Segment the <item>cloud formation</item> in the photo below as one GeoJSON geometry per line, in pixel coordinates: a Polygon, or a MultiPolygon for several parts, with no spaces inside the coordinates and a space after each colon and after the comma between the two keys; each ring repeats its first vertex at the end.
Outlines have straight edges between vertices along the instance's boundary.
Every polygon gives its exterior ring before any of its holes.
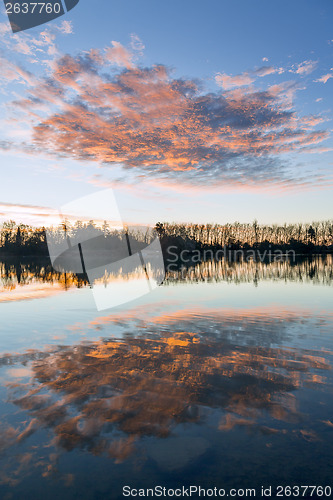
{"type": "MultiPolygon", "coordinates": [[[[204,83],[194,79],[174,78],[170,69],[163,65],[140,67],[134,62],[144,46],[138,36],[133,34],[128,48],[114,41],[105,49],[58,57],[50,64],[51,72],[37,82],[29,77],[29,73],[23,73],[8,66],[8,78],[21,78],[28,88],[25,98],[14,101],[16,117],[32,126],[33,134],[31,147],[61,157],[93,161],[105,166],[121,165],[125,172],[132,172],[138,178],[143,175],[159,179],[180,180],[194,184],[220,182],[244,185],[270,183],[302,184],[307,181],[301,172],[291,173],[280,155],[312,149],[329,136],[329,132],[315,128],[324,120],[311,116],[299,116],[293,107],[297,84],[289,82],[269,86],[264,89],[252,85],[256,79],[276,73],[281,74],[284,69],[265,66],[234,76],[221,73],[216,76],[216,83],[223,88],[215,92],[204,91],[204,83]]],[[[311,61],[306,61],[297,67],[296,73],[302,74],[309,71],[311,61]]]]}
{"type": "Polygon", "coordinates": [[[319,78],[314,81],[316,82],[320,82],[326,84],[329,79],[333,78],[333,73],[330,73],[326,74],[319,78]]]}
{"type": "Polygon", "coordinates": [[[19,83],[23,83],[28,85],[32,85],[36,83],[34,76],[28,71],[27,71],[18,64],[14,62],[8,61],[7,59],[0,55],[0,63],[1,69],[0,78],[0,82],[5,84],[9,84],[14,82],[19,83]]]}
{"type": "Polygon", "coordinates": [[[133,69],[133,54],[119,43],[116,41],[112,41],[112,47],[106,49],[106,60],[112,64],[116,64],[117,66],[124,67],[128,69],[133,69]]]}
{"type": "Polygon", "coordinates": [[[290,71],[301,75],[307,75],[311,73],[316,69],[317,65],[317,61],[316,61],[309,60],[305,61],[296,65],[297,66],[290,71]]]}
{"type": "MultiPolygon", "coordinates": [[[[248,86],[255,82],[258,77],[264,77],[275,73],[282,74],[288,71],[288,72],[303,76],[310,74],[317,68],[317,61],[307,60],[294,65],[289,69],[281,67],[267,66],[263,66],[250,71],[247,71],[234,76],[223,73],[218,73],[215,78],[216,83],[225,90],[229,90],[237,87],[248,86]]],[[[268,62],[268,58],[262,58],[262,62],[268,62]]]]}
{"type": "Polygon", "coordinates": [[[58,224],[59,213],[55,210],[48,207],[32,205],[17,204],[11,203],[6,203],[0,202],[0,223],[6,220],[20,220],[21,223],[38,226],[45,225],[50,225],[54,223],[58,224]]]}
{"type": "Polygon", "coordinates": [[[58,50],[55,42],[57,34],[68,35],[73,33],[73,27],[71,22],[65,20],[58,24],[54,24],[45,28],[38,36],[34,36],[29,33],[21,32],[18,34],[13,34],[9,24],[7,23],[0,23],[0,29],[1,43],[5,48],[9,49],[13,52],[29,57],[29,63],[36,63],[40,60],[36,58],[36,54],[48,57],[58,55],[58,50]]]}
{"type": "MultiPolygon", "coordinates": [[[[217,85],[221,87],[225,90],[229,90],[235,88],[244,86],[248,86],[255,82],[258,77],[262,77],[277,73],[282,74],[285,70],[282,68],[276,68],[272,66],[263,66],[258,68],[251,71],[247,71],[240,74],[234,76],[228,75],[225,73],[218,73],[215,78],[217,85]]],[[[264,58],[265,60],[268,58],[264,58]]]]}
{"type": "Polygon", "coordinates": [[[223,89],[228,90],[232,89],[236,87],[246,86],[249,85],[255,81],[255,79],[254,78],[250,76],[250,74],[246,72],[238,75],[232,76],[222,73],[217,74],[215,78],[217,84],[223,88],[223,89]]]}

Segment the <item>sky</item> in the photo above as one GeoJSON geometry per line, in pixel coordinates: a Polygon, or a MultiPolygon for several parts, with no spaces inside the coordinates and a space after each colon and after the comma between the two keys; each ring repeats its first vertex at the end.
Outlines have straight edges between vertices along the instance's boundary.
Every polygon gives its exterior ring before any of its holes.
{"type": "Polygon", "coordinates": [[[3,6],[0,10],[0,166],[1,173],[0,221],[11,219],[37,225],[54,224],[60,206],[107,188],[113,190],[123,220],[132,223],[153,224],[159,221],[195,222],[201,223],[252,222],[255,218],[261,223],[307,222],[332,218],[333,172],[332,109],[333,83],[333,4],[331,0],[296,0],[291,1],[242,0],[172,1],[140,0],[81,0],[77,6],[63,17],[33,29],[12,34],[3,6]]]}

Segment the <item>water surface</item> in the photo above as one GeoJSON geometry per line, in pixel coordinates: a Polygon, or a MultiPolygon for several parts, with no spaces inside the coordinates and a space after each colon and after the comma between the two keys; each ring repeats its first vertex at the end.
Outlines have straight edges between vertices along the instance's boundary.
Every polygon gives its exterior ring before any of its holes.
{"type": "Polygon", "coordinates": [[[299,262],[257,263],[209,262],[168,273],[165,282],[154,292],[124,306],[98,313],[85,277],[53,272],[47,264],[1,262],[0,301],[0,375],[1,383],[0,498],[27,499],[40,498],[89,499],[122,498],[122,487],[149,488],[159,485],[174,488],[193,484],[208,488],[258,488],[271,485],[332,485],[333,447],[333,400],[332,395],[333,315],[332,258],[328,256],[299,262]]]}

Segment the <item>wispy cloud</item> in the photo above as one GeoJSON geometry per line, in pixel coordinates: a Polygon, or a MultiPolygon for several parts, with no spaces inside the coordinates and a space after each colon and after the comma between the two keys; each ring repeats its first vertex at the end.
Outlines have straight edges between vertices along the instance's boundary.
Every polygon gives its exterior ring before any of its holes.
{"type": "Polygon", "coordinates": [[[228,75],[224,73],[218,73],[215,78],[217,84],[227,91],[234,88],[243,86],[247,86],[254,82],[255,80],[248,72],[233,76],[228,75]]]}
{"type": "MultiPolygon", "coordinates": [[[[282,74],[288,71],[295,74],[303,76],[310,74],[316,69],[318,61],[307,60],[297,64],[295,64],[289,69],[281,67],[267,66],[268,65],[262,66],[253,70],[249,70],[237,75],[229,75],[225,73],[218,73],[215,78],[216,83],[225,90],[228,90],[239,87],[248,86],[255,82],[257,78],[275,74],[282,74]]],[[[261,60],[267,62],[268,58],[265,57],[261,60]]]]}
{"type": "Polygon", "coordinates": [[[116,41],[111,41],[112,47],[105,49],[105,55],[106,61],[112,64],[129,69],[134,68],[133,59],[133,54],[120,43],[116,41]]]}
{"type": "Polygon", "coordinates": [[[314,81],[316,82],[320,82],[326,84],[329,79],[333,78],[333,73],[328,73],[319,78],[314,81]]]}
{"type": "Polygon", "coordinates": [[[18,221],[22,223],[35,226],[46,225],[50,225],[54,223],[58,224],[59,217],[59,213],[55,210],[51,208],[42,206],[19,204],[8,203],[0,202],[0,221],[11,220],[18,221]]]}
{"type": "MultiPolygon", "coordinates": [[[[275,74],[281,74],[286,71],[284,68],[280,67],[269,66],[265,65],[260,67],[253,70],[249,70],[240,74],[234,76],[223,73],[218,73],[215,78],[216,83],[225,90],[229,90],[233,88],[244,86],[248,86],[255,82],[259,78],[275,74]]],[[[263,58],[263,61],[268,60],[267,58],[263,58]]]]}
{"type": "Polygon", "coordinates": [[[0,23],[0,27],[1,45],[13,52],[29,57],[29,63],[39,63],[41,55],[46,58],[52,57],[58,54],[58,50],[56,44],[56,38],[57,34],[67,35],[73,33],[73,27],[70,21],[63,21],[60,23],[49,26],[42,31],[36,36],[31,35],[30,33],[22,32],[18,34],[13,34],[8,23],[0,23]],[[38,54],[39,58],[36,58],[36,54],[38,54]]]}
{"type": "Polygon", "coordinates": [[[0,64],[1,68],[0,77],[0,81],[5,84],[9,84],[14,82],[21,83],[31,86],[36,83],[36,79],[31,72],[27,71],[20,65],[7,59],[0,55],[0,64]]]}
{"type": "Polygon", "coordinates": [[[59,26],[59,31],[65,34],[72,34],[73,32],[73,26],[71,21],[64,20],[59,26]]]}
{"type": "Polygon", "coordinates": [[[72,223],[73,223],[79,219],[88,221],[93,218],[98,223],[103,223],[103,221],[99,220],[88,212],[85,218],[83,218],[76,213],[73,212],[60,214],[59,210],[44,206],[40,206],[23,204],[19,204],[0,202],[0,223],[5,221],[12,220],[20,223],[38,227],[43,226],[52,226],[50,225],[58,226],[64,218],[72,223]]]}
{"type": "Polygon", "coordinates": [[[131,41],[130,46],[132,50],[132,51],[136,51],[141,55],[143,52],[145,48],[145,46],[143,42],[137,34],[133,33],[131,35],[131,41]]]}
{"type": "Polygon", "coordinates": [[[267,76],[276,73],[282,73],[284,72],[283,68],[276,68],[272,66],[263,66],[253,71],[252,74],[256,76],[261,77],[267,76]]]}
{"type": "Polygon", "coordinates": [[[285,70],[282,68],[276,68],[272,66],[262,66],[253,70],[244,72],[240,74],[234,76],[223,73],[218,73],[215,78],[216,83],[225,90],[228,90],[239,87],[248,86],[255,82],[258,77],[263,77],[277,73],[282,74],[285,70]]]}
{"type": "Polygon", "coordinates": [[[307,60],[294,66],[290,71],[300,75],[307,75],[311,73],[316,69],[318,63],[319,62],[310,60],[307,60]]]}

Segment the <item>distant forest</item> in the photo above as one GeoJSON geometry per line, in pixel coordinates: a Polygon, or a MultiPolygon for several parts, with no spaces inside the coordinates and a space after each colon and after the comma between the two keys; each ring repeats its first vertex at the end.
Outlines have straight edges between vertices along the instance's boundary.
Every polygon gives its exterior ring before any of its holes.
{"type": "MultiPolygon", "coordinates": [[[[242,250],[254,249],[262,252],[269,248],[273,251],[278,249],[283,251],[292,250],[299,254],[333,253],[333,219],[319,222],[277,225],[260,225],[256,220],[252,223],[214,224],[186,224],[158,222],[151,231],[137,229],[130,235],[139,242],[149,244],[157,234],[160,238],[163,250],[170,245],[176,246],[180,251],[185,249],[205,251],[205,249],[227,247],[231,250],[244,249],[242,250]]],[[[17,224],[13,221],[7,221],[0,226],[0,253],[13,256],[48,256],[48,252],[45,227],[38,228],[23,224],[17,224]]],[[[66,234],[77,239],[82,233],[89,232],[90,237],[96,237],[104,235],[106,239],[116,236],[121,239],[125,237],[126,231],[115,231],[105,222],[100,228],[92,221],[85,223],[78,221],[72,225],[67,221],[61,226],[47,229],[60,239],[66,234]]]]}

